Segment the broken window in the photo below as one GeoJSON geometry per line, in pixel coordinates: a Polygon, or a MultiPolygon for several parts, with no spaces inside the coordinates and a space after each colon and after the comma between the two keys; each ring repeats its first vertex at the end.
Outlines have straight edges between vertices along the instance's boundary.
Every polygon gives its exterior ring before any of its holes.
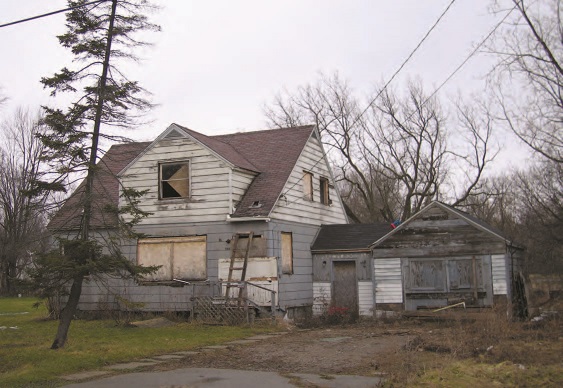
{"type": "Polygon", "coordinates": [[[186,162],[162,163],[159,167],[159,179],[160,183],[159,194],[161,199],[172,198],[188,198],[190,193],[189,186],[190,181],[189,176],[189,162],[185,161],[186,162]]]}
{"type": "Polygon", "coordinates": [[[321,177],[319,181],[320,187],[320,201],[322,204],[329,205],[332,203],[329,192],[329,181],[327,178],[321,177]]]}
{"type": "Polygon", "coordinates": [[[139,239],[137,247],[137,260],[138,264],[146,266],[159,266],[161,267],[154,273],[145,276],[147,280],[156,281],[170,281],[174,279],[191,280],[205,280],[207,276],[206,247],[206,236],[191,236],[189,237],[172,237],[139,239]]]}
{"type": "Polygon", "coordinates": [[[293,274],[293,250],[292,237],[292,233],[288,232],[281,232],[281,256],[282,274],[293,274]]]}
{"type": "Polygon", "coordinates": [[[303,173],[303,198],[310,201],[313,201],[313,174],[309,172],[305,171],[303,173]]]}

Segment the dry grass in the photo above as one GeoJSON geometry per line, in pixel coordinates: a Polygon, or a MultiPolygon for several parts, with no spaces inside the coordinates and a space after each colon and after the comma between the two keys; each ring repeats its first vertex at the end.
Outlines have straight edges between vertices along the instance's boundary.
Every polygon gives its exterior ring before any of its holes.
{"type": "Polygon", "coordinates": [[[561,316],[538,323],[509,321],[502,310],[476,313],[458,312],[453,318],[439,322],[400,321],[395,323],[404,328],[408,327],[416,337],[407,347],[384,360],[380,368],[390,373],[387,386],[442,386],[446,387],[485,386],[563,386],[563,366],[561,356],[563,352],[563,334],[561,316]]]}

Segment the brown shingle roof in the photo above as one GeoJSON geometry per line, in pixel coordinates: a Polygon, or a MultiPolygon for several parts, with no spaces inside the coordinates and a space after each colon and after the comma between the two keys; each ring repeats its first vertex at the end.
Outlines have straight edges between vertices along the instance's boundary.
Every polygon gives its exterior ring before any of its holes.
{"type": "Polygon", "coordinates": [[[239,204],[233,217],[245,217],[268,216],[273,208],[287,181],[300,155],[315,127],[311,125],[291,128],[277,129],[217,136],[216,138],[230,145],[259,169],[260,173],[253,181],[239,204]],[[250,207],[256,201],[260,201],[261,207],[250,207]]]}
{"type": "MultiPolygon", "coordinates": [[[[269,215],[283,189],[293,168],[315,127],[309,126],[238,133],[218,136],[207,136],[184,127],[178,126],[195,139],[237,167],[258,173],[238,205],[233,217],[256,217],[269,215]],[[261,203],[260,207],[250,206],[257,201],[261,203]]],[[[113,227],[117,221],[115,214],[103,210],[110,205],[117,206],[119,198],[119,187],[116,175],[144,151],[152,143],[130,143],[112,146],[100,161],[100,171],[94,183],[94,211],[92,222],[93,228],[113,227]]],[[[48,224],[50,230],[76,229],[80,224],[82,216],[80,205],[83,185],[82,183],[48,224]]]]}
{"type": "MultiPolygon", "coordinates": [[[[98,173],[95,177],[93,188],[92,216],[91,225],[94,228],[105,228],[117,225],[117,220],[115,212],[109,211],[106,208],[117,206],[119,198],[119,185],[116,176],[122,169],[146,148],[151,143],[143,142],[113,145],[101,159],[98,163],[98,173]]],[[[54,216],[48,224],[48,230],[73,230],[79,228],[82,218],[82,203],[84,192],[84,180],[75,191],[65,202],[61,208],[54,216]]]]}
{"type": "Polygon", "coordinates": [[[371,224],[346,224],[324,225],[323,224],[311,248],[312,251],[341,251],[343,250],[370,251],[370,245],[392,231],[390,223],[373,223],[371,224]]]}

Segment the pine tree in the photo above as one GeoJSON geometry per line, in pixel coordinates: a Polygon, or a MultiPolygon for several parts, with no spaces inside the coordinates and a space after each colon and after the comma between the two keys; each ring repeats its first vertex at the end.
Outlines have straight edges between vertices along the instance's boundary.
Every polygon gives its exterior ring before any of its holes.
{"type": "MultiPolygon", "coordinates": [[[[41,138],[47,149],[43,159],[56,173],[49,182],[38,182],[38,187],[53,188],[64,188],[69,177],[86,171],[86,176],[81,187],[82,193],[80,204],[82,215],[79,231],[71,238],[58,238],[63,249],[54,250],[39,259],[37,269],[30,274],[46,297],[59,289],[60,285],[70,286],[67,303],[61,312],[58,330],[51,348],[56,349],[65,345],[70,324],[76,312],[81,293],[83,281],[86,276],[114,275],[136,279],[156,269],[138,266],[130,262],[119,250],[119,239],[115,236],[102,243],[92,230],[91,222],[93,207],[93,183],[99,168],[96,164],[100,153],[99,144],[101,139],[114,140],[122,138],[110,134],[108,129],[112,127],[133,128],[138,121],[139,114],[151,108],[150,102],[145,98],[146,92],[134,81],[129,80],[116,65],[126,59],[136,60],[134,49],[147,44],[134,38],[140,31],[158,31],[159,27],[149,22],[146,13],[156,8],[146,0],[103,0],[94,3],[84,0],[68,1],[69,8],[73,8],[66,16],[66,33],[58,37],[60,44],[72,52],[76,69],[64,68],[52,76],[41,79],[44,88],[50,88],[52,97],[64,93],[70,94],[75,99],[67,109],[45,107],[45,122],[49,129],[41,138]]],[[[147,214],[135,210],[135,203],[142,193],[128,190],[123,193],[129,200],[126,210],[134,213],[133,222],[121,225],[116,229],[134,237],[131,225],[147,214]]]]}

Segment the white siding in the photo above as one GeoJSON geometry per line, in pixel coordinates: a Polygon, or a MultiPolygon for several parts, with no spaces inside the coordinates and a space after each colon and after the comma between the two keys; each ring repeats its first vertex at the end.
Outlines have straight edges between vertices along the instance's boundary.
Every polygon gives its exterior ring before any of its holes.
{"type": "Polygon", "coordinates": [[[506,255],[492,255],[491,258],[492,266],[493,288],[493,295],[507,295],[507,276],[506,255]]]}
{"type": "Polygon", "coordinates": [[[375,292],[376,305],[380,303],[402,303],[403,301],[402,272],[401,274],[401,258],[394,258],[392,259],[374,259],[374,266],[375,292]]]}
{"type": "Polygon", "coordinates": [[[371,281],[359,281],[358,284],[359,313],[360,315],[369,316],[373,316],[373,286],[371,281]]]}
{"type": "Polygon", "coordinates": [[[334,186],[330,171],[319,140],[312,136],[307,143],[290,176],[283,190],[284,198],[280,199],[271,214],[271,217],[276,219],[296,222],[316,225],[325,224],[341,224],[347,222],[344,209],[339,197],[334,186]],[[319,180],[321,177],[328,178],[331,186],[329,193],[332,205],[324,205],[320,203],[320,193],[319,180]],[[304,170],[313,174],[313,202],[304,198],[303,185],[303,174],[304,170]]]}
{"type": "Polygon", "coordinates": [[[231,211],[230,205],[239,201],[252,180],[252,175],[234,170],[229,180],[231,166],[216,156],[209,150],[198,143],[185,138],[162,140],[144,154],[123,173],[121,180],[124,187],[132,187],[138,190],[147,190],[139,205],[141,210],[152,213],[150,217],[143,219],[140,224],[160,224],[190,221],[195,222],[224,221],[231,211]],[[190,199],[159,199],[158,189],[159,183],[158,166],[160,162],[189,160],[190,166],[190,199]]]}
{"type": "Polygon", "coordinates": [[[313,282],[313,315],[320,315],[326,312],[330,304],[331,298],[331,282],[313,282]]]}

